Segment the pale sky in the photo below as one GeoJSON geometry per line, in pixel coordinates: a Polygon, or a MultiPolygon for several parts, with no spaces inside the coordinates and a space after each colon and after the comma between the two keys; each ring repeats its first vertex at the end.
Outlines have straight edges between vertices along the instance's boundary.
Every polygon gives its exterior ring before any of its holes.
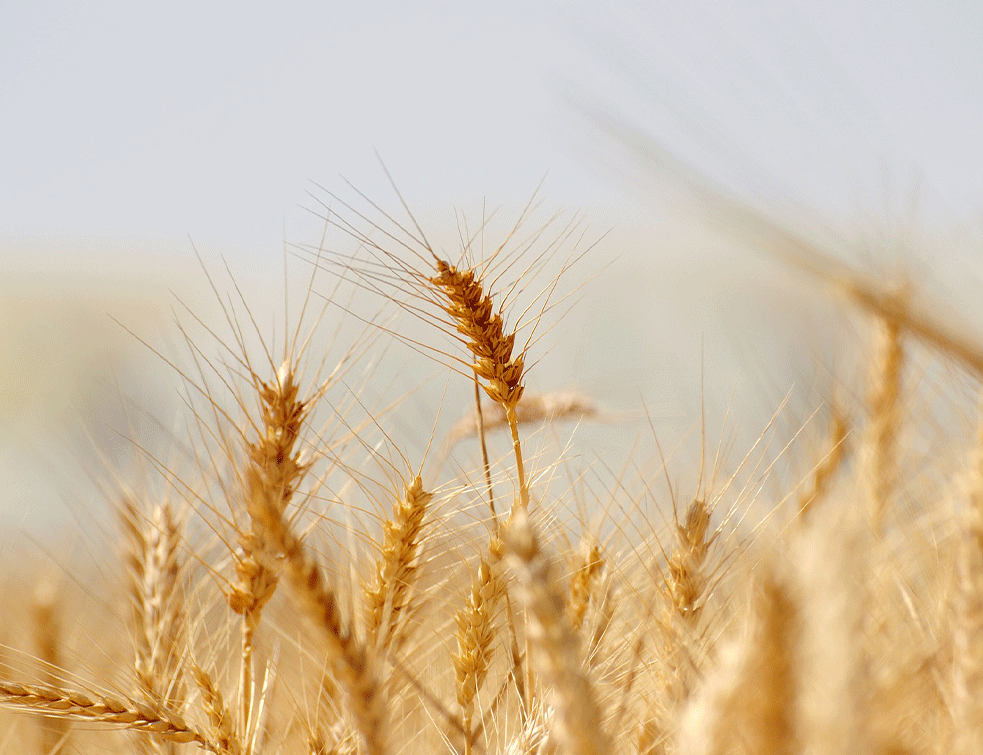
{"type": "Polygon", "coordinates": [[[262,256],[279,247],[284,235],[306,237],[317,227],[300,208],[313,181],[338,190],[342,173],[373,197],[391,198],[372,151],[377,149],[415,205],[465,205],[487,198],[516,202],[548,174],[543,196],[606,219],[625,209],[634,218],[652,210],[606,156],[609,149],[570,105],[563,92],[599,91],[622,112],[683,152],[704,155],[709,171],[742,175],[744,162],[781,175],[780,183],[811,201],[836,203],[848,191],[876,203],[878,192],[908,191],[914,183],[965,217],[980,210],[983,118],[983,4],[969,0],[948,3],[838,0],[821,3],[723,0],[679,3],[452,2],[252,3],[4,2],[0,13],[0,241],[135,237],[180,244],[186,237],[262,256]],[[726,146],[714,152],[715,130],[726,146]]]}
{"type": "MultiPolygon", "coordinates": [[[[740,366],[741,330],[763,350],[802,343],[802,319],[784,319],[777,333],[765,265],[683,239],[649,166],[630,158],[573,104],[587,98],[740,192],[774,207],[797,203],[823,217],[849,221],[853,214],[953,233],[964,227],[978,241],[983,178],[983,3],[884,0],[657,2],[372,2],[248,3],[0,2],[0,347],[0,376],[10,393],[0,405],[0,470],[19,501],[59,498],[51,468],[64,466],[50,448],[78,436],[79,418],[104,415],[112,390],[110,360],[136,345],[103,315],[107,312],[139,330],[167,308],[167,289],[190,279],[202,284],[188,238],[214,263],[223,254],[237,273],[265,291],[282,262],[283,242],[315,243],[322,223],[305,210],[326,197],[313,183],[350,197],[341,174],[387,209],[399,209],[374,154],[378,151],[421,221],[439,229],[452,221],[454,207],[480,214],[481,202],[521,204],[546,175],[541,195],[552,206],[584,213],[597,233],[614,231],[599,247],[600,261],[621,257],[585,291],[585,304],[570,320],[570,353],[550,353],[553,370],[605,401],[697,404],[704,355],[727,400],[741,383],[760,379],[740,366]]],[[[978,303],[979,247],[974,243],[957,250],[976,265],[975,276],[950,275],[978,303]]],[[[957,252],[947,246],[927,253],[936,267],[957,252]]],[[[560,387],[543,366],[536,375],[543,389],[560,387]]],[[[784,391],[784,372],[768,388],[784,391]]]]}

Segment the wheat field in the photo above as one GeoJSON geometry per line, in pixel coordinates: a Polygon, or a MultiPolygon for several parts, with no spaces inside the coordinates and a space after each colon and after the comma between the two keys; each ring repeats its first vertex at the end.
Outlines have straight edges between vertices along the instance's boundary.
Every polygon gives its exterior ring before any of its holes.
{"type": "Polygon", "coordinates": [[[923,302],[916,287],[835,264],[786,230],[759,222],[758,235],[809,272],[816,288],[837,298],[858,324],[856,341],[841,345],[856,364],[794,422],[782,401],[744,449],[711,440],[726,429],[702,426],[689,446],[650,432],[653,450],[585,464],[569,451],[580,428],[603,421],[617,433],[624,418],[608,415],[594,396],[571,390],[535,392],[527,378],[549,354],[548,338],[564,338],[564,311],[583,282],[576,263],[595,248],[578,219],[541,218],[532,204],[494,237],[486,220],[458,222],[459,242],[451,253],[432,243],[410,213],[388,214],[363,197],[324,204],[324,220],[347,240],[343,252],[298,245],[305,282],[280,326],[267,330],[230,278],[210,278],[222,313],[213,322],[181,302],[177,340],[183,357],[146,340],[162,371],[181,385],[182,419],[161,418],[155,444],[134,433],[130,466],[91,470],[110,515],[97,523],[105,536],[88,561],[67,554],[50,570],[11,550],[3,581],[5,619],[0,625],[0,753],[276,753],[509,753],[704,753],[983,753],[983,421],[977,408],[983,347],[923,302]],[[436,368],[444,394],[401,383],[393,364],[417,359],[436,368]],[[469,397],[464,406],[446,406],[445,394],[469,397]]]}

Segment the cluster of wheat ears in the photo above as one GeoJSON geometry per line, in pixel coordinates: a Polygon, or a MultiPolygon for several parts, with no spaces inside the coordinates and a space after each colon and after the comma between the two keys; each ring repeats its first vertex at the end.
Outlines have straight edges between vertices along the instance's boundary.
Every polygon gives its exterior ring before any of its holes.
{"type": "MultiPolygon", "coordinates": [[[[433,248],[416,223],[377,222],[349,206],[351,222],[330,216],[357,244],[350,257],[315,253],[313,270],[328,268],[437,330],[439,345],[399,331],[383,316],[367,327],[447,366],[475,397],[469,418],[452,430],[453,441],[470,445],[475,464],[449,475],[394,445],[397,402],[352,417],[362,399],[351,370],[374,340],[360,341],[334,363],[315,355],[299,324],[281,348],[252,359],[246,333],[262,329],[228,304],[229,339],[199,321],[218,347],[214,354],[188,336],[190,368],[166,360],[184,380],[193,439],[180,454],[140,452],[157,485],[117,478],[109,490],[121,547],[98,565],[112,589],[103,596],[85,574],[39,578],[20,612],[11,609],[0,632],[0,751],[15,753],[211,751],[220,755],[263,753],[640,753],[983,753],[983,442],[957,420],[933,422],[932,405],[956,395],[964,420],[983,371],[983,354],[973,342],[918,308],[912,290],[890,290],[830,263],[823,273],[867,323],[865,377],[815,414],[830,421],[800,472],[768,483],[773,463],[753,451],[736,459],[729,474],[716,461],[688,493],[672,481],[671,456],[663,461],[664,483],[632,491],[618,473],[601,493],[575,481],[561,492],[546,484],[565,461],[529,451],[529,439],[562,420],[590,421],[597,409],[587,396],[525,391],[542,319],[557,299],[554,278],[519,312],[536,264],[581,239],[577,223],[531,225],[526,212],[492,252],[476,254],[481,231],[466,233],[452,259],[433,248]],[[319,406],[327,408],[326,430],[312,422],[319,406]],[[344,384],[349,405],[332,396],[344,384]]],[[[327,299],[311,330],[353,313],[336,290],[318,292],[313,275],[307,293],[327,299]]]]}

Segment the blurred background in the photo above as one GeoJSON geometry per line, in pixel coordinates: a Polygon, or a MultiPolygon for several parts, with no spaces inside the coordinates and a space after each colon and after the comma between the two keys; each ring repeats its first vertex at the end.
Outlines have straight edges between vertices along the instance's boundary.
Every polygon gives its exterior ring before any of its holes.
{"type": "MultiPolygon", "coordinates": [[[[698,418],[703,391],[713,427],[730,410],[734,427],[753,438],[776,403],[796,382],[822,394],[826,371],[836,369],[838,343],[852,331],[816,289],[772,260],[730,240],[727,229],[692,221],[692,201],[645,151],[653,143],[773,217],[821,236],[835,253],[888,274],[902,268],[968,319],[979,315],[983,54],[983,5],[976,2],[747,2],[394,2],[258,4],[5,2],[0,5],[0,472],[0,525],[13,530],[57,525],[73,510],[88,469],[126,457],[132,406],[141,406],[167,428],[181,408],[173,374],[140,340],[165,352],[180,340],[171,320],[185,301],[206,320],[222,316],[193,249],[214,272],[228,265],[260,323],[282,323],[284,263],[302,280],[306,263],[291,256],[293,245],[318,245],[329,191],[357,200],[343,177],[387,211],[402,212],[376,151],[423,227],[453,246],[456,208],[478,219],[484,202],[514,214],[539,186],[545,209],[584,215],[589,225],[583,246],[599,241],[564,283],[580,301],[551,333],[550,351],[530,376],[536,391],[575,387],[618,416],[652,414],[659,433],[689,432],[698,418]]],[[[330,249],[349,254],[355,245],[336,237],[330,249]]],[[[437,373],[433,363],[422,363],[420,376],[437,373]]]]}

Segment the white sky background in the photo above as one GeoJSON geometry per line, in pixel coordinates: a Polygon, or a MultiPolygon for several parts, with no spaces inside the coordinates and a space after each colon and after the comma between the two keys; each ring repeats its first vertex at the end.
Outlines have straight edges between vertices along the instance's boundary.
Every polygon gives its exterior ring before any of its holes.
{"type": "MultiPolygon", "coordinates": [[[[842,138],[856,155],[882,160],[902,185],[918,180],[965,209],[978,210],[983,178],[980,166],[983,5],[951,2],[480,3],[440,2],[284,3],[274,11],[220,3],[0,3],[0,171],[0,228],[7,238],[136,237],[218,243],[263,256],[289,232],[308,230],[298,209],[312,180],[337,188],[342,173],[373,197],[386,194],[372,151],[378,149],[410,198],[420,202],[463,204],[484,196],[506,201],[523,196],[549,171],[544,194],[559,203],[589,211],[638,204],[637,192],[614,171],[606,175],[569,133],[581,129],[561,87],[606,88],[612,78],[605,69],[629,68],[613,98],[633,116],[647,86],[667,100],[662,120],[681,122],[678,111],[703,110],[725,120],[726,136],[758,159],[768,149],[781,156],[793,188],[810,180],[809,144],[819,137],[816,149],[833,174],[851,167],[829,148],[842,138]],[[613,59],[627,47],[635,60],[625,64],[613,59]]],[[[652,134],[672,137],[674,123],[655,122],[652,134]]]]}
{"type": "MultiPolygon", "coordinates": [[[[155,300],[191,263],[189,235],[207,258],[225,254],[234,269],[269,277],[281,267],[283,241],[316,242],[321,223],[302,208],[315,206],[312,181],[346,194],[340,174],[389,209],[397,206],[373,152],[378,149],[411,205],[427,223],[445,222],[455,206],[477,213],[482,200],[519,204],[548,173],[542,194],[549,206],[584,212],[596,230],[615,229],[602,254],[622,257],[586,306],[619,334],[602,336],[612,351],[649,336],[625,327],[626,310],[600,310],[618,275],[642,298],[650,281],[681,290],[686,283],[664,274],[694,265],[703,284],[697,309],[721,294],[705,287],[736,285],[691,243],[667,252],[644,229],[665,228],[673,213],[613,144],[598,134],[565,93],[593,93],[709,173],[768,204],[796,201],[829,218],[870,215],[949,233],[964,227],[977,237],[983,187],[983,4],[976,2],[689,2],[685,3],[425,2],[294,3],[254,10],[242,3],[38,3],[6,1],[0,11],[0,297],[19,287],[41,301],[87,295],[117,312],[119,299],[155,300]]],[[[680,332],[675,346],[652,335],[652,357],[636,359],[639,375],[674,354],[685,362],[682,390],[696,391],[701,350],[693,342],[729,316],[726,303],[680,332]]],[[[591,389],[608,390],[615,377],[584,368],[582,353],[558,360],[591,389]]],[[[19,466],[23,438],[0,434],[0,468],[19,466]]],[[[16,318],[8,316],[2,335],[32,359],[16,318]]],[[[31,373],[8,357],[3,373],[31,373]]],[[[642,385],[641,396],[660,396],[642,385]]]]}

